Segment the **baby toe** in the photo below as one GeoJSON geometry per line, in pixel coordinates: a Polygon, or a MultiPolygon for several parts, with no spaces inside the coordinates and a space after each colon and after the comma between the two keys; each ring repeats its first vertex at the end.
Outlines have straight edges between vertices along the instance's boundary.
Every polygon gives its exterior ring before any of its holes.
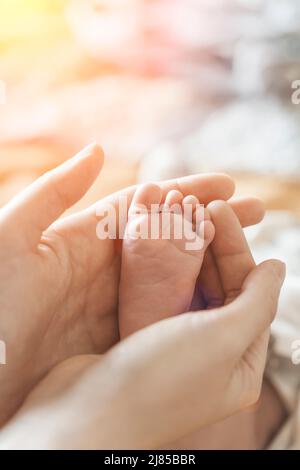
{"type": "Polygon", "coordinates": [[[196,209],[199,204],[199,201],[197,197],[193,195],[189,195],[185,197],[184,198],[182,202],[183,205],[191,205],[193,209],[193,212],[196,209]]]}
{"type": "Polygon", "coordinates": [[[148,184],[141,185],[136,191],[132,200],[129,210],[129,216],[142,213],[155,212],[159,210],[159,206],[161,201],[162,195],[161,189],[158,185],[151,183],[146,183],[148,184]]]}
{"type": "MultiPolygon", "coordinates": [[[[183,199],[182,203],[183,207],[183,211],[184,217],[190,221],[190,222],[194,223],[194,222],[195,216],[194,218],[195,211],[199,209],[199,205],[199,201],[197,197],[193,195],[188,195],[183,199]]],[[[201,206],[200,206],[201,209],[203,207],[201,206]]]]}
{"type": "Polygon", "coordinates": [[[183,195],[180,191],[176,190],[171,190],[167,195],[163,207],[171,212],[176,213],[182,213],[182,209],[181,204],[182,206],[183,195]]]}

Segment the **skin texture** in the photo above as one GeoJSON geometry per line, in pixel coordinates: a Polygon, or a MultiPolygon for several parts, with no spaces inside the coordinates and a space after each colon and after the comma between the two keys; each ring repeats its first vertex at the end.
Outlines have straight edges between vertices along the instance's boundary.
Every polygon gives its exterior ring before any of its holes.
{"type": "MultiPolygon", "coordinates": [[[[1,261],[0,278],[2,289],[0,316],[1,335],[7,343],[8,365],[1,368],[0,386],[1,394],[1,419],[4,424],[25,399],[24,405],[4,429],[1,438],[5,446],[84,447],[159,447],[254,402],[259,395],[265,357],[265,340],[256,341],[268,327],[274,315],[284,272],[281,262],[269,262],[255,269],[243,284],[241,295],[229,305],[206,315],[188,314],[150,327],[107,351],[119,340],[117,311],[120,270],[120,242],[112,240],[98,240],[95,234],[97,220],[94,208],[56,222],[57,217],[80,198],[92,183],[102,166],[103,154],[98,145],[92,145],[72,161],[43,177],[3,209],[0,214],[1,261]],[[211,351],[211,367],[198,357],[205,357],[212,343],[206,344],[212,334],[219,346],[211,351]],[[178,407],[179,413],[174,415],[173,404],[178,403],[190,392],[190,408],[178,407]],[[161,426],[160,416],[163,408],[167,421],[175,425],[161,426]],[[47,426],[41,426],[41,414],[46,411],[47,426]],[[204,409],[205,395],[211,396],[211,405],[204,409]],[[212,370],[220,367],[221,373],[216,382],[212,370]],[[169,435],[170,430],[179,429],[176,434],[169,435]],[[258,303],[253,305],[254,291],[258,303]],[[245,315],[247,311],[254,311],[255,315],[245,315]],[[142,388],[144,393],[133,393],[142,388]],[[232,336],[240,339],[233,343],[232,336]],[[28,424],[32,432],[28,435],[28,424]],[[78,425],[73,425],[75,417],[78,425]],[[171,372],[165,377],[166,370],[171,372]]],[[[200,175],[160,184],[163,197],[172,189],[181,191],[184,196],[192,194],[205,204],[214,199],[229,199],[235,188],[230,178],[222,175],[200,175]]],[[[259,222],[263,214],[261,204],[253,198],[230,202],[243,225],[259,222]]],[[[204,292],[215,286],[224,290],[217,268],[218,257],[210,252],[213,265],[208,258],[205,271],[217,275],[217,282],[204,284],[204,292]]],[[[111,203],[118,207],[118,195],[113,195],[100,204],[111,203]]],[[[131,200],[136,190],[134,186],[122,192],[131,200]]]]}
{"type": "Polygon", "coordinates": [[[214,237],[214,227],[210,220],[205,220],[205,212],[200,210],[196,228],[196,210],[199,204],[198,199],[194,196],[183,197],[182,193],[171,191],[166,197],[163,213],[159,211],[161,204],[161,192],[159,186],[152,184],[147,184],[137,190],[129,210],[129,218],[122,250],[122,263],[119,293],[119,311],[120,333],[121,339],[136,331],[163,319],[189,311],[193,297],[198,276],[201,269],[205,252],[214,237]],[[191,204],[191,220],[188,220],[188,213],[183,211],[186,204],[191,204]],[[150,238],[150,232],[155,226],[158,230],[156,239],[150,238]],[[192,250],[188,245],[191,241],[199,243],[199,248],[192,250]],[[136,237],[137,232],[142,230],[148,237],[136,237]],[[175,238],[175,234],[182,232],[183,237],[175,238]],[[138,208],[143,209],[141,213],[137,213],[138,208]],[[156,213],[154,221],[152,215],[156,213]]]}
{"type": "MultiPolygon", "coordinates": [[[[33,386],[58,363],[75,355],[104,353],[119,340],[118,321],[118,293],[120,273],[121,247],[118,240],[99,240],[96,236],[96,206],[62,220],[56,220],[65,210],[79,200],[89,188],[97,176],[103,164],[103,151],[94,143],[73,159],[39,179],[0,211],[0,281],[2,289],[0,304],[0,333],[7,346],[8,364],[1,368],[0,385],[1,394],[0,407],[0,423],[4,423],[17,409],[33,386]]],[[[173,181],[164,182],[160,185],[163,198],[172,189],[181,191],[184,195],[193,194],[206,204],[215,199],[229,199],[234,191],[234,184],[228,176],[211,174],[192,176],[173,181]]],[[[255,223],[263,217],[263,209],[260,202],[252,198],[234,201],[230,203],[244,225],[255,223]]],[[[126,196],[130,202],[137,187],[131,187],[100,202],[104,205],[109,203],[118,208],[120,194],[126,196]]]]}
{"type": "MultiPolygon", "coordinates": [[[[265,447],[286,417],[286,411],[274,389],[265,381],[262,388],[262,393],[258,404],[248,409],[214,425],[202,429],[172,444],[171,447],[178,449],[261,449],[265,447]]],[[[245,280],[254,268],[255,264],[239,222],[229,205],[216,201],[208,205],[208,209],[215,227],[215,236],[210,248],[217,270],[213,272],[210,278],[209,302],[206,308],[212,308],[212,306],[227,305],[237,299],[241,292],[241,288],[245,280]]],[[[258,339],[252,350],[249,351],[250,359],[252,355],[259,356],[268,343],[268,331],[258,339]]],[[[202,272],[199,277],[198,292],[203,299],[208,290],[201,291],[202,272]]]]}
{"type": "MultiPolygon", "coordinates": [[[[120,288],[120,328],[121,336],[137,331],[147,325],[188,310],[188,303],[182,311],[178,311],[178,296],[183,299],[185,292],[191,300],[195,285],[194,268],[195,257],[198,264],[195,269],[199,274],[203,258],[203,251],[190,253],[184,249],[185,240],[180,240],[180,246],[176,240],[136,240],[128,237],[123,245],[123,258],[120,288]]],[[[274,391],[266,381],[263,387],[263,391],[259,405],[186,437],[173,444],[173,448],[182,449],[262,449],[286,416],[274,391]]],[[[211,252],[215,260],[217,279],[221,283],[222,289],[217,285],[215,291],[210,291],[216,305],[228,305],[240,295],[244,281],[254,268],[255,264],[238,219],[230,207],[223,202],[212,202],[208,207],[210,219],[213,223],[215,237],[211,244],[211,252]]],[[[144,186],[136,195],[137,203],[144,203],[152,199],[152,203],[161,202],[157,186],[144,186]]],[[[148,222],[150,215],[144,214],[138,218],[128,219],[128,233],[132,224],[148,222]]],[[[168,198],[173,202],[182,203],[183,198],[178,192],[168,198]]],[[[257,343],[258,349],[267,347],[268,335],[266,334],[261,344],[257,343]]],[[[254,348],[254,354],[258,356],[262,354],[254,348]]],[[[198,295],[202,287],[199,282],[198,295]]],[[[212,288],[217,284],[212,282],[212,288]]]]}
{"type": "Polygon", "coordinates": [[[286,270],[280,261],[268,261],[255,268],[243,283],[241,294],[230,304],[214,311],[184,314],[163,321],[142,330],[122,341],[102,357],[88,356],[75,357],[57,366],[31,393],[20,410],[2,432],[0,436],[0,448],[95,449],[147,449],[168,447],[169,443],[178,440],[255,403],[260,394],[266,354],[265,341],[270,323],[276,313],[278,297],[286,270]]]}

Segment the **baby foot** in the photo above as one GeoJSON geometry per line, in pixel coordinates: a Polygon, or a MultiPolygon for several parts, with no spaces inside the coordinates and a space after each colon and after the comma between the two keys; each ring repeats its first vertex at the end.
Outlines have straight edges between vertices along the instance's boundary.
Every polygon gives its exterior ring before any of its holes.
{"type": "Polygon", "coordinates": [[[205,210],[201,207],[197,198],[193,196],[184,197],[179,191],[170,191],[163,202],[160,188],[153,184],[147,184],[137,190],[128,213],[128,221],[123,242],[119,303],[120,334],[122,338],[140,329],[160,320],[189,311],[196,283],[202,264],[205,251],[214,237],[214,227],[205,210]]]}

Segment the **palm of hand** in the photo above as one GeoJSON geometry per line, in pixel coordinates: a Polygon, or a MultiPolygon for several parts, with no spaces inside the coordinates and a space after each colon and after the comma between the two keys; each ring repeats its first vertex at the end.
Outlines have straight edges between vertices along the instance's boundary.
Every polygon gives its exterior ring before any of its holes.
{"type": "Polygon", "coordinates": [[[118,340],[117,305],[119,270],[119,256],[114,242],[107,240],[100,248],[103,255],[97,256],[88,249],[82,249],[88,242],[83,234],[67,231],[72,240],[71,244],[60,231],[50,229],[44,237],[36,252],[27,249],[16,254],[14,250],[5,250],[1,260],[0,279],[2,290],[0,317],[1,331],[5,339],[8,356],[8,363],[3,370],[0,381],[0,389],[4,392],[2,402],[7,412],[19,405],[26,394],[42,376],[60,361],[77,354],[103,353],[118,340]],[[14,396],[13,404],[8,406],[5,396],[14,396]],[[13,315],[6,314],[13,311],[13,315]]]}
{"type": "MultiPolygon", "coordinates": [[[[47,228],[67,207],[72,205],[86,190],[94,179],[101,166],[101,157],[92,149],[61,172],[48,178],[45,192],[42,187],[35,188],[36,193],[33,199],[37,211],[50,213],[41,231],[43,235],[37,247],[23,243],[16,248],[14,242],[1,235],[2,240],[0,280],[4,294],[1,299],[0,321],[8,352],[8,365],[4,368],[1,377],[1,391],[2,395],[0,417],[2,423],[15,411],[34,384],[57,363],[75,355],[104,352],[118,340],[118,322],[117,313],[120,260],[118,243],[110,240],[102,241],[97,239],[94,212],[67,219],[47,228]],[[60,193],[58,199],[64,202],[54,211],[46,205],[43,199],[53,184],[53,176],[60,181],[55,183],[55,192],[60,193]],[[75,181],[80,182],[85,179],[85,183],[79,191],[75,181]],[[72,187],[59,187],[67,183],[72,187]],[[8,316],[7,312],[14,313],[8,316]]],[[[203,177],[180,181],[180,190],[185,194],[195,193],[204,204],[215,198],[228,198],[232,193],[232,183],[224,177],[203,177]]],[[[246,202],[236,205],[236,209],[242,216],[249,213],[248,208],[255,205],[250,199],[250,205],[246,202]]],[[[33,211],[25,196],[24,203],[17,205],[17,217],[22,211],[33,211]]],[[[163,188],[167,192],[173,187],[177,189],[179,182],[167,182],[163,188]]],[[[256,206],[259,211],[252,210],[253,222],[260,218],[261,208],[256,206]]],[[[128,193],[130,198],[135,191],[131,188],[128,193]]],[[[25,236],[31,237],[29,229],[25,236]]]]}

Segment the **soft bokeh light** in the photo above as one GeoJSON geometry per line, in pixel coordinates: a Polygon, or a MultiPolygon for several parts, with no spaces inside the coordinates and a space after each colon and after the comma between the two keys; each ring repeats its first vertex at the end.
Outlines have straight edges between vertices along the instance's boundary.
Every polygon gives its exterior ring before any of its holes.
{"type": "MultiPolygon", "coordinates": [[[[267,199],[269,205],[278,207],[278,198],[273,196],[274,188],[286,187],[286,179],[299,175],[300,133],[297,107],[289,108],[291,80],[299,78],[300,67],[297,52],[297,24],[299,5],[293,0],[279,2],[239,0],[100,0],[0,0],[0,205],[42,173],[63,161],[89,142],[96,140],[103,145],[107,155],[106,172],[93,197],[98,197],[137,179],[171,177],[208,169],[239,173],[240,189],[252,187],[250,172],[255,173],[254,193],[267,199]],[[254,141],[248,128],[258,127],[254,141]],[[272,146],[272,135],[276,135],[276,150],[272,146]],[[254,116],[260,116],[262,124],[258,124],[254,116]],[[240,147],[246,142],[246,152],[240,147]]],[[[289,197],[289,207],[298,206],[293,197],[289,197]]],[[[295,182],[288,181],[288,191],[294,191],[295,182]]]]}
{"type": "Polygon", "coordinates": [[[1,0],[0,5],[1,9],[0,22],[0,39],[2,44],[9,44],[9,42],[28,38],[47,32],[51,27],[52,20],[55,19],[58,14],[61,13],[66,3],[66,0],[1,0]]]}

